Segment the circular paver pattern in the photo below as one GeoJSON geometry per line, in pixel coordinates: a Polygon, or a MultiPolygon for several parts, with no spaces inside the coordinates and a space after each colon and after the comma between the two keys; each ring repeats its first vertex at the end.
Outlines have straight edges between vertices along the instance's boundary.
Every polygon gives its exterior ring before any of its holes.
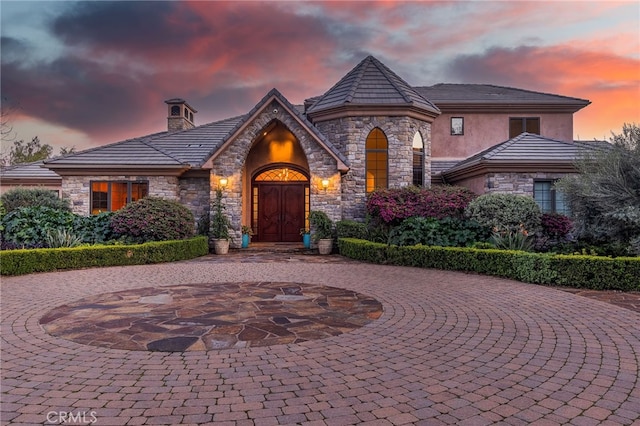
{"type": "Polygon", "coordinates": [[[331,262],[316,263],[291,257],[261,263],[257,257],[251,262],[200,259],[170,264],[92,269],[1,278],[1,288],[2,424],[46,424],[48,413],[71,412],[97,418],[96,425],[178,424],[250,425],[449,424],[631,425],[640,423],[640,314],[614,305],[546,287],[480,275],[339,261],[339,256],[330,256],[331,262]],[[268,346],[178,352],[136,351],[84,345],[48,334],[38,321],[54,308],[103,294],[150,288],[172,288],[179,284],[247,283],[263,281],[337,287],[376,298],[385,308],[381,317],[349,332],[317,340],[268,346]]]}
{"type": "Polygon", "coordinates": [[[136,289],[97,295],[55,308],[40,319],[40,324],[50,334],[80,343],[117,349],[163,351],[209,350],[296,343],[339,335],[363,326],[382,315],[382,305],[374,299],[352,291],[333,287],[285,282],[243,282],[232,283],[195,284],[136,289]]]}

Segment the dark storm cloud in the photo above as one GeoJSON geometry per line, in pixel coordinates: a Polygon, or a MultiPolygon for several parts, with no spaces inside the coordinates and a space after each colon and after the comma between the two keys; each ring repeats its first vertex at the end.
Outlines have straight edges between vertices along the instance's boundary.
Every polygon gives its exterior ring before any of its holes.
{"type": "Polygon", "coordinates": [[[48,122],[58,123],[71,128],[76,128],[86,131],[103,131],[113,127],[114,123],[131,120],[136,114],[135,83],[105,73],[98,67],[79,61],[75,58],[61,58],[45,66],[24,69],[16,62],[2,64],[1,92],[21,105],[22,109],[31,116],[35,116],[48,122]]]}
{"type": "Polygon", "coordinates": [[[481,54],[467,55],[461,55],[455,58],[447,67],[448,71],[447,74],[455,81],[460,81],[470,83],[481,83],[494,84],[506,86],[516,86],[526,78],[537,80],[535,75],[528,75],[526,68],[517,67],[517,63],[524,63],[532,60],[534,55],[539,48],[533,47],[522,46],[514,49],[496,48],[490,49],[481,54]],[[517,68],[519,72],[513,72],[517,68]]]}
{"type": "Polygon", "coordinates": [[[18,40],[7,38],[3,43],[2,68],[2,92],[23,104],[25,115],[84,132],[93,138],[93,143],[113,141],[112,137],[133,136],[160,130],[166,125],[163,99],[183,96],[201,112],[198,123],[244,113],[275,85],[281,88],[294,80],[294,89],[306,90],[306,94],[294,93],[298,98],[317,94],[318,90],[308,90],[320,81],[321,87],[328,85],[332,76],[321,62],[323,57],[330,56],[336,47],[326,23],[320,18],[296,15],[290,8],[268,3],[204,2],[81,2],[67,8],[50,23],[52,36],[65,44],[57,59],[46,61],[22,60],[16,55],[21,52],[23,60],[30,56],[18,40]]]}
{"type": "Polygon", "coordinates": [[[128,51],[137,51],[180,48],[192,39],[206,34],[211,30],[200,17],[183,7],[177,2],[161,2],[119,1],[117,2],[82,2],[54,21],[51,26],[53,34],[69,44],[86,44],[95,46],[116,48],[128,51]]]}
{"type": "Polygon", "coordinates": [[[25,53],[29,48],[28,44],[21,40],[12,37],[2,36],[0,39],[0,50],[2,53],[2,62],[17,62],[25,58],[25,53]]]}

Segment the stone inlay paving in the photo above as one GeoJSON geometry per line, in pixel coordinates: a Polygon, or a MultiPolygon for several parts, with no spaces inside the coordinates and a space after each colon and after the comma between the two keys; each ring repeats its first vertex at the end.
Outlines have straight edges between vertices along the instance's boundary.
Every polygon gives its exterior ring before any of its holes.
{"type": "Polygon", "coordinates": [[[239,283],[192,284],[135,289],[98,295],[55,308],[40,318],[40,324],[49,334],[79,343],[115,349],[161,351],[169,352],[214,350],[296,343],[335,336],[359,328],[380,317],[383,311],[381,303],[371,297],[352,291],[327,286],[279,282],[243,282],[239,283]]]}

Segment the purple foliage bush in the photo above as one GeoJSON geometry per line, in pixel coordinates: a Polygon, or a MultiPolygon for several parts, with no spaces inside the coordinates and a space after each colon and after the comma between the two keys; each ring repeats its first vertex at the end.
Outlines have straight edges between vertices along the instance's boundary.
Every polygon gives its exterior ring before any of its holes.
{"type": "Polygon", "coordinates": [[[129,241],[140,243],[151,241],[176,240],[189,238],[194,235],[194,216],[188,208],[175,201],[154,197],[146,197],[135,202],[128,204],[123,208],[114,213],[110,222],[110,226],[117,235],[129,241]]]}
{"type": "Polygon", "coordinates": [[[555,239],[562,239],[566,238],[573,228],[573,221],[568,217],[564,215],[556,213],[543,213],[541,216],[541,226],[543,235],[555,239]]]}
{"type": "Polygon", "coordinates": [[[412,217],[427,217],[439,219],[450,217],[463,219],[466,206],[477,196],[472,191],[466,188],[453,186],[435,186],[431,188],[422,188],[411,186],[407,187],[378,190],[368,194],[366,206],[367,212],[372,218],[377,219],[387,224],[399,224],[402,220],[412,217]]]}

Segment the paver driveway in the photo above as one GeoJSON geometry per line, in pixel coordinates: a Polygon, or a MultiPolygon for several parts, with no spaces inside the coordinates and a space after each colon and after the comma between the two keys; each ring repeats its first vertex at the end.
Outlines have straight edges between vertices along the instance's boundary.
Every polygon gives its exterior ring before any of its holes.
{"type": "Polygon", "coordinates": [[[627,424],[640,423],[640,313],[554,289],[495,278],[459,273],[333,261],[328,263],[306,262],[283,255],[282,260],[268,263],[208,262],[202,259],[171,264],[110,268],[40,274],[2,279],[2,424],[58,424],[63,421],[98,425],[121,424],[427,424],[627,424]],[[189,352],[161,352],[131,351],[84,345],[45,334],[38,321],[48,310],[91,295],[153,286],[266,280],[327,285],[354,290],[383,302],[384,315],[361,328],[326,339],[283,345],[189,352]]]}

